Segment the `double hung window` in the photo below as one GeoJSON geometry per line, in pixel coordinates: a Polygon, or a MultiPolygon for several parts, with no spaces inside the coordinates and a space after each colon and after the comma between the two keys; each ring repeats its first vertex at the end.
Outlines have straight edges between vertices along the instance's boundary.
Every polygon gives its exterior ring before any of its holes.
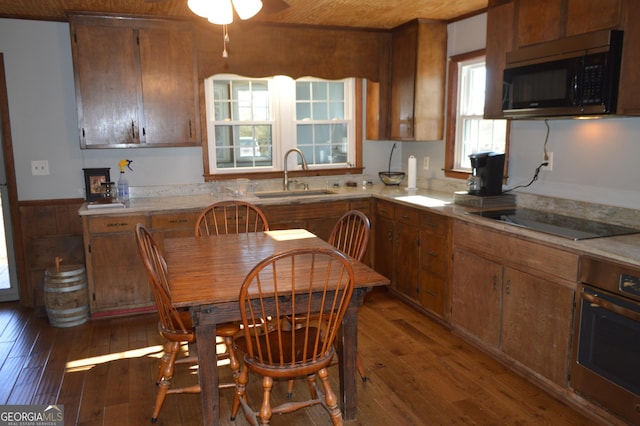
{"type": "Polygon", "coordinates": [[[235,75],[216,75],[205,80],[207,114],[209,174],[218,174],[243,172],[247,173],[283,170],[283,155],[289,148],[297,148],[302,151],[310,168],[327,168],[346,167],[355,162],[355,116],[354,109],[355,87],[353,79],[335,80],[325,80],[313,78],[303,78],[296,80],[282,76],[263,78],[247,78],[235,75]]]}

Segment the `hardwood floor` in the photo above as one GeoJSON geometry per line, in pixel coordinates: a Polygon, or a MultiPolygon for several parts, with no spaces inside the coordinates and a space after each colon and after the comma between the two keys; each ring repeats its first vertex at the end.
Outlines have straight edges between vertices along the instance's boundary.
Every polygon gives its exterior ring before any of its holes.
{"type": "MultiPolygon", "coordinates": [[[[594,423],[526,381],[452,334],[446,329],[382,290],[369,294],[359,316],[359,334],[360,352],[369,380],[364,383],[358,380],[358,418],[348,425],[439,425],[462,424],[493,425],[590,425],[594,423]]],[[[97,320],[72,328],[49,327],[48,320],[15,303],[2,303],[0,309],[0,404],[64,404],[65,425],[149,425],[155,394],[154,382],[162,341],[156,329],[156,316],[151,314],[122,318],[97,320]]],[[[197,425],[201,423],[199,395],[168,395],[156,425],[197,425]]],[[[329,425],[329,418],[321,407],[316,407],[273,418],[272,425],[329,425]]],[[[228,420],[233,390],[221,390],[221,425],[248,425],[240,414],[234,423],[228,420]]],[[[195,382],[195,371],[184,364],[177,367],[175,380],[182,383],[195,382]]],[[[249,386],[249,400],[259,404],[261,393],[259,380],[252,376],[249,386]]],[[[287,382],[274,385],[273,398],[285,398],[287,382]]],[[[298,380],[293,394],[308,392],[305,381],[298,380]]],[[[338,391],[337,367],[332,367],[332,387],[338,391]]],[[[221,365],[221,375],[229,380],[229,369],[221,365]]]]}

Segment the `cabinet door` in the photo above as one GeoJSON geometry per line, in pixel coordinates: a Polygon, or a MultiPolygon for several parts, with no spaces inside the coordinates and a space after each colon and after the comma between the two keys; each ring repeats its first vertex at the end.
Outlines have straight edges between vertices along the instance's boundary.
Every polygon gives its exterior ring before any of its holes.
{"type": "Polygon", "coordinates": [[[393,284],[395,289],[414,300],[418,300],[419,253],[419,236],[418,227],[397,222],[396,239],[394,242],[395,249],[394,262],[395,278],[393,284]]]}
{"type": "Polygon", "coordinates": [[[133,231],[124,233],[102,234],[92,236],[90,241],[91,247],[91,256],[93,280],[92,312],[116,311],[141,307],[153,306],[153,300],[146,272],[141,260],[136,244],[133,231]]]}
{"type": "Polygon", "coordinates": [[[568,386],[569,347],[574,299],[574,290],[559,284],[547,281],[510,268],[505,268],[504,277],[502,329],[502,351],[511,357],[563,387],[568,386]]]}
{"type": "Polygon", "coordinates": [[[394,253],[394,224],[393,220],[384,217],[377,214],[374,225],[374,269],[381,274],[390,279],[392,283],[396,280],[393,275],[394,253]]]}
{"type": "Polygon", "coordinates": [[[619,28],[622,20],[623,4],[624,0],[567,0],[567,18],[566,35],[570,36],[604,29],[619,28]]]}
{"type": "Polygon", "coordinates": [[[168,23],[160,27],[142,27],[139,31],[139,41],[144,119],[144,126],[141,130],[141,138],[146,144],[161,145],[180,145],[199,144],[200,140],[198,89],[196,77],[196,55],[194,35],[192,28],[181,26],[177,23],[168,23]]]}
{"type": "Polygon", "coordinates": [[[497,119],[504,118],[502,110],[503,82],[503,73],[505,65],[506,53],[512,50],[513,46],[514,28],[514,3],[510,2],[499,6],[489,8],[487,16],[486,53],[486,79],[485,102],[484,117],[488,119],[497,119]]]}
{"type": "Polygon", "coordinates": [[[420,257],[419,261],[420,267],[418,294],[418,300],[421,306],[441,317],[445,317],[445,303],[447,287],[449,262],[448,235],[449,237],[450,221],[446,216],[422,210],[420,214],[420,257]]]}
{"type": "Polygon", "coordinates": [[[451,322],[455,327],[459,327],[482,341],[494,347],[498,347],[500,340],[501,298],[502,267],[498,264],[461,249],[455,249],[453,260],[453,274],[450,292],[452,300],[451,305],[451,322]]]}
{"type": "Polygon", "coordinates": [[[394,31],[392,35],[391,90],[391,139],[414,139],[414,114],[416,79],[416,60],[418,45],[418,27],[414,25],[406,25],[394,31]]]}
{"type": "Polygon", "coordinates": [[[139,128],[141,120],[139,109],[141,99],[139,66],[137,56],[136,34],[134,30],[98,25],[78,25],[72,19],[72,50],[73,54],[80,143],[82,148],[139,144],[139,128]]]}
{"type": "Polygon", "coordinates": [[[519,0],[517,15],[518,19],[517,36],[517,46],[520,47],[557,39],[561,38],[564,34],[565,23],[564,4],[564,0],[519,0]]]}

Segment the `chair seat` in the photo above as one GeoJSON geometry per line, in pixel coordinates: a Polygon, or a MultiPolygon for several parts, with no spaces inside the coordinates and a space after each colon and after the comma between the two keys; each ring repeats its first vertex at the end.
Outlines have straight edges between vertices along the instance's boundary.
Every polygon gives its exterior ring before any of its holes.
{"type": "MultiPolygon", "coordinates": [[[[298,364],[304,363],[312,360],[311,356],[314,354],[314,346],[319,330],[316,328],[312,327],[308,329],[298,329],[293,334],[287,333],[280,336],[281,342],[277,342],[279,337],[277,333],[264,333],[259,336],[258,340],[260,347],[254,347],[255,359],[269,359],[269,362],[278,363],[283,367],[291,368],[298,364]],[[282,346],[282,350],[274,351],[274,348],[278,348],[280,343],[282,346]],[[311,355],[303,358],[306,354],[311,355]],[[269,358],[277,358],[272,360],[269,358]]],[[[235,342],[238,349],[245,353],[248,353],[248,344],[246,336],[240,336],[235,342]]],[[[258,346],[255,342],[254,346],[258,346]]]]}

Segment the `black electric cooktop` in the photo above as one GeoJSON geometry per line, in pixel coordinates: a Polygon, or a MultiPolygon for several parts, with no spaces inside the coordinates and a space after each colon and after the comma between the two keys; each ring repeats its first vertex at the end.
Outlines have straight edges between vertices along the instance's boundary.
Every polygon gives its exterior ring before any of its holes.
{"type": "Polygon", "coordinates": [[[523,208],[496,210],[477,212],[471,212],[474,214],[529,229],[575,240],[615,236],[638,233],[640,233],[640,229],[636,229],[584,219],[567,216],[546,212],[523,208]]]}

